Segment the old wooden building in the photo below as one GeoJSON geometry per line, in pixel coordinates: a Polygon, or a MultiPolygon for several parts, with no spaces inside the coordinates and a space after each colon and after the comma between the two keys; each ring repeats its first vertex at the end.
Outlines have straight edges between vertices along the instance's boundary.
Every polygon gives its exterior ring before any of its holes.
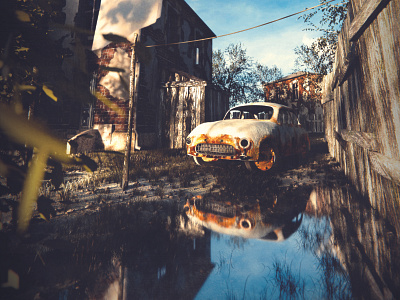
{"type": "MultiPolygon", "coordinates": [[[[143,148],[181,148],[181,142],[195,126],[207,120],[216,120],[222,118],[228,108],[228,97],[211,85],[212,49],[212,40],[207,40],[189,43],[175,44],[182,42],[214,37],[213,32],[184,0],[159,0],[161,13],[155,23],[134,32],[141,47],[137,54],[140,58],[135,67],[135,96],[133,126],[137,145],[143,148]]],[[[98,0],[68,0],[61,9],[65,18],[52,27],[51,34],[53,39],[61,44],[65,51],[62,67],[64,74],[76,89],[71,88],[68,97],[60,97],[59,102],[49,101],[42,109],[42,115],[52,131],[61,138],[67,139],[82,131],[93,128],[100,130],[106,149],[119,150],[124,149],[127,130],[132,43],[110,43],[96,51],[92,50],[102,1],[98,0]],[[82,100],[82,88],[97,94],[105,101],[98,101],[87,92],[82,100]],[[110,71],[109,67],[119,69],[119,72],[110,71]]],[[[126,4],[131,9],[141,8],[140,1],[147,5],[148,1],[141,0],[126,4]]],[[[112,5],[112,1],[107,2],[112,5]]]]}
{"type": "Polygon", "coordinates": [[[264,85],[265,96],[267,101],[283,104],[298,110],[299,119],[304,128],[311,132],[323,132],[323,112],[321,104],[321,99],[322,95],[321,90],[321,83],[323,76],[318,74],[300,71],[299,71],[272,82],[266,83],[264,85]]]}
{"type": "MultiPolygon", "coordinates": [[[[228,98],[211,86],[212,50],[212,40],[207,40],[190,43],[175,44],[181,42],[206,38],[215,36],[212,31],[190,7],[184,0],[164,0],[162,4],[161,16],[154,24],[141,29],[138,33],[137,39],[144,47],[144,51],[148,59],[137,62],[135,67],[136,95],[134,106],[133,124],[136,140],[136,146],[148,148],[180,148],[184,146],[182,142],[194,127],[207,120],[215,120],[221,118],[228,108],[228,98]]],[[[94,108],[93,126],[101,132],[106,149],[120,150],[125,148],[125,138],[127,130],[127,116],[129,93],[127,86],[130,80],[131,44],[127,43],[117,44],[111,43],[98,52],[100,66],[121,68],[126,71],[122,73],[113,72],[108,69],[99,69],[96,80],[96,89],[118,109],[111,109],[105,102],[97,101],[94,108]]]]}

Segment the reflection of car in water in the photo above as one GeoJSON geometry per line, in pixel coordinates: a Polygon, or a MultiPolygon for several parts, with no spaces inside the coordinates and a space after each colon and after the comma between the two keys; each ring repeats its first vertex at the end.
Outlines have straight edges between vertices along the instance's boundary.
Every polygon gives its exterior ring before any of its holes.
{"type": "Polygon", "coordinates": [[[263,102],[257,102],[237,106],[229,110],[221,121],[203,123],[196,127],[188,136],[186,140],[188,155],[193,156],[196,163],[201,165],[205,162],[220,160],[230,160],[243,161],[248,169],[255,169],[266,171],[276,169],[283,157],[294,155],[300,155],[304,156],[309,150],[310,145],[307,131],[302,128],[294,111],[287,107],[279,104],[263,102]]]}
{"type": "Polygon", "coordinates": [[[210,200],[204,200],[200,195],[187,201],[185,206],[186,214],[191,221],[204,227],[216,232],[245,238],[258,239],[274,241],[282,241],[286,239],[298,229],[302,220],[302,214],[298,213],[294,215],[292,209],[288,215],[282,213],[274,214],[273,210],[263,214],[258,203],[251,206],[247,206],[234,205],[225,202],[210,200]]]}

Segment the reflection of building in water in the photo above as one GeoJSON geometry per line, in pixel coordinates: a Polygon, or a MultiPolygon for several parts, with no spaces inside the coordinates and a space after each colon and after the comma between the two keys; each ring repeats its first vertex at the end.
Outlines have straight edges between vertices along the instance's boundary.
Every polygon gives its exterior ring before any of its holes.
{"type": "Polygon", "coordinates": [[[162,241],[157,240],[149,244],[149,248],[144,251],[138,256],[132,256],[126,257],[124,279],[125,286],[124,288],[126,299],[193,299],[201,288],[214,266],[211,262],[211,254],[210,250],[211,240],[211,233],[206,231],[202,237],[195,237],[182,234],[172,237],[173,241],[168,240],[162,241]]]}
{"type": "MultiPolygon", "coordinates": [[[[54,223],[51,232],[64,232],[68,230],[69,234],[56,238],[41,233],[38,238],[44,239],[28,245],[34,250],[28,253],[24,253],[25,246],[4,255],[1,251],[2,259],[7,258],[7,268],[18,271],[21,284],[21,289],[8,295],[0,292],[4,299],[14,299],[18,292],[18,299],[32,299],[36,297],[43,299],[188,299],[194,298],[214,267],[211,261],[211,234],[189,226],[181,226],[179,217],[181,216],[174,204],[153,202],[139,207],[135,205],[104,209],[97,214],[87,215],[75,218],[73,224],[65,228],[65,222],[54,223]]],[[[34,230],[35,224],[29,228],[34,230]]]]}
{"type": "Polygon", "coordinates": [[[313,208],[317,215],[330,215],[332,230],[332,237],[334,250],[342,266],[348,271],[354,297],[362,299],[400,299],[400,254],[399,231],[395,230],[400,216],[398,210],[387,210],[386,215],[382,215],[377,211],[372,209],[368,201],[354,191],[347,187],[337,187],[333,188],[321,187],[313,192],[307,209],[310,214],[313,208]]]}

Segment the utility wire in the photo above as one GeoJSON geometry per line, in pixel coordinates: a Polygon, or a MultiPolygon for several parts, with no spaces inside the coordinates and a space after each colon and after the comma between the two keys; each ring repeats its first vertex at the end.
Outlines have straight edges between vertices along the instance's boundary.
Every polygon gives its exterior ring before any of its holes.
{"type": "Polygon", "coordinates": [[[337,0],[331,0],[324,3],[314,6],[310,8],[307,8],[303,10],[271,21],[252,27],[245,29],[222,35],[205,38],[187,41],[171,43],[164,44],[150,45],[145,46],[147,47],[153,47],[166,46],[184,44],[191,43],[208,40],[219,38],[236,34],[240,33],[254,29],[267,25],[283,20],[302,13],[319,7],[327,4],[337,0]]]}

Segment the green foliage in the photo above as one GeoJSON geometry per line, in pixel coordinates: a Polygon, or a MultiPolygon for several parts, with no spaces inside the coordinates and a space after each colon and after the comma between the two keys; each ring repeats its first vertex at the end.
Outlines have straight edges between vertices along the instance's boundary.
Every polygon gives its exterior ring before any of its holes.
{"type": "MultiPolygon", "coordinates": [[[[51,136],[43,125],[32,120],[40,116],[40,112],[38,108],[49,103],[68,101],[89,101],[94,99],[88,88],[92,72],[87,67],[88,55],[78,37],[75,38],[74,53],[71,53],[70,45],[64,45],[64,41],[68,34],[75,31],[81,34],[91,34],[80,29],[62,25],[65,21],[65,13],[61,10],[65,5],[65,0],[39,1],[14,0],[0,2],[0,65],[1,72],[0,81],[0,135],[2,142],[0,146],[0,176],[5,179],[2,183],[3,191],[15,194],[21,193],[18,210],[18,231],[22,233],[26,230],[29,224],[33,207],[38,204],[42,208],[48,207],[45,197],[40,198],[42,202],[36,203],[43,179],[49,175],[51,180],[53,176],[60,177],[60,173],[53,163],[53,172],[47,172],[49,159],[59,164],[60,162],[85,166],[89,169],[95,169],[96,165],[88,157],[70,157],[65,154],[65,144],[51,136]],[[70,65],[70,70],[73,75],[73,80],[69,80],[65,75],[62,67],[64,59],[73,55],[75,63],[70,65]],[[65,35],[58,38],[54,32],[54,27],[65,35]]],[[[43,216],[48,219],[48,213],[44,208],[43,216]]],[[[52,181],[60,183],[59,179],[52,181]]]]}
{"type": "MultiPolygon", "coordinates": [[[[309,27],[305,30],[318,32],[321,35],[310,45],[303,45],[296,47],[294,51],[297,56],[296,63],[297,70],[310,71],[324,75],[332,71],[332,66],[334,62],[336,49],[337,38],[341,28],[342,24],[346,17],[347,13],[347,7],[348,1],[343,1],[336,4],[329,4],[322,6],[308,14],[306,14],[301,17],[309,27]],[[318,24],[316,24],[312,21],[319,18],[318,24]]],[[[320,3],[324,3],[328,0],[320,0],[320,3]]]]}
{"type": "Polygon", "coordinates": [[[224,50],[226,51],[217,50],[213,52],[213,68],[212,72],[213,78],[213,84],[217,86],[229,94],[230,100],[230,107],[240,103],[245,103],[259,101],[263,101],[265,97],[262,87],[262,82],[267,82],[276,80],[282,77],[282,71],[275,66],[271,68],[264,66],[259,63],[255,62],[252,58],[247,55],[246,51],[240,43],[236,44],[237,45],[231,44],[224,50]]]}

